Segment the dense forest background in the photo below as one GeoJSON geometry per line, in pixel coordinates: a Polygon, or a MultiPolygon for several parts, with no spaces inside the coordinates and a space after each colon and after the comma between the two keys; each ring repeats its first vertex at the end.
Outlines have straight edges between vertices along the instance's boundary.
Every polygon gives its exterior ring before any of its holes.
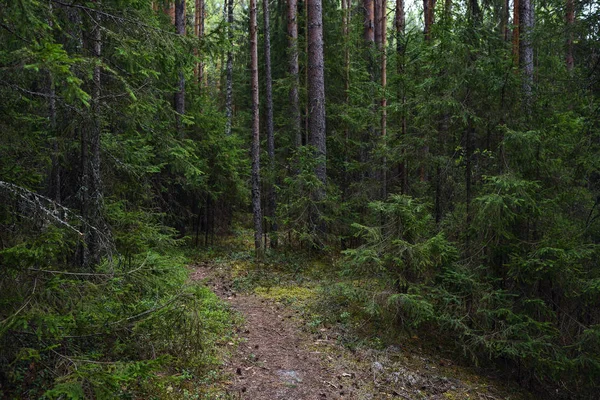
{"type": "Polygon", "coordinates": [[[274,2],[109,0],[0,0],[0,398],[136,398],[167,384],[160,368],[210,370],[213,343],[231,321],[209,290],[185,287],[189,249],[212,246],[221,236],[252,226],[258,260],[293,251],[310,256],[335,253],[339,273],[355,283],[338,287],[338,295],[401,329],[437,330],[475,363],[491,361],[512,372],[524,386],[562,398],[595,398],[600,372],[600,160],[600,8],[594,0],[479,0],[409,3],[380,0],[278,0],[274,2]]]}

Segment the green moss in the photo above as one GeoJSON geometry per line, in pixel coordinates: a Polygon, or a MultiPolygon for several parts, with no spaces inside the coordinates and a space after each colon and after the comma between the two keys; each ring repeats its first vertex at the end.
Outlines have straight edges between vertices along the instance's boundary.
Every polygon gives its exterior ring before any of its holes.
{"type": "Polygon", "coordinates": [[[254,291],[254,293],[262,297],[275,301],[285,303],[293,303],[297,302],[308,303],[315,300],[317,296],[317,294],[315,290],[311,288],[296,286],[276,286],[272,287],[257,287],[254,291]]]}

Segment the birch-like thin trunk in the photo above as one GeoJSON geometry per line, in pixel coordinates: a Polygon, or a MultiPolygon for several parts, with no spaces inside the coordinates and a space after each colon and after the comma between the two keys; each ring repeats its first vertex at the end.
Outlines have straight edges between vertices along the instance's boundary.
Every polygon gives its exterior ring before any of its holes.
{"type": "Polygon", "coordinates": [[[297,8],[297,0],[288,0],[287,19],[287,27],[289,59],[288,70],[292,81],[289,95],[290,101],[291,123],[292,132],[296,149],[302,146],[302,126],[300,105],[299,98],[299,78],[298,33],[297,8]]]}
{"type": "Polygon", "coordinates": [[[261,243],[262,231],[262,217],[261,202],[260,179],[260,137],[259,128],[260,124],[259,117],[259,90],[258,67],[257,21],[257,7],[256,0],[250,0],[250,44],[251,66],[252,115],[252,145],[251,149],[252,161],[252,169],[251,173],[252,185],[252,198],[254,231],[254,237],[256,256],[261,258],[263,254],[262,241],[261,243]]]}
{"type": "Polygon", "coordinates": [[[268,202],[267,212],[270,222],[271,233],[270,238],[271,248],[277,248],[277,234],[276,209],[277,205],[276,201],[275,184],[275,155],[274,132],[273,111],[272,88],[271,54],[270,35],[270,25],[269,0],[263,0],[264,32],[265,71],[266,122],[267,150],[269,161],[269,170],[271,177],[271,181],[269,185],[267,204],[268,202]]]}
{"type": "Polygon", "coordinates": [[[227,136],[231,134],[231,130],[233,113],[233,53],[231,49],[233,45],[233,24],[234,20],[233,7],[234,7],[233,0],[227,0],[227,29],[229,44],[230,47],[227,53],[226,68],[226,99],[225,104],[226,124],[225,133],[227,136]]]}

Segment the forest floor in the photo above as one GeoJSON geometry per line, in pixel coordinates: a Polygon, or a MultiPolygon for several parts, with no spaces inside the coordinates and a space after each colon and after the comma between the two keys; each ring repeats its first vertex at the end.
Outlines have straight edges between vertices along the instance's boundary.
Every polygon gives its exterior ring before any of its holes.
{"type": "Polygon", "coordinates": [[[222,368],[224,379],[220,384],[228,399],[274,400],[369,399],[494,400],[522,400],[531,398],[517,386],[485,374],[451,360],[448,352],[427,351],[422,346],[421,337],[406,335],[393,345],[373,334],[369,339],[356,339],[360,335],[346,323],[337,323],[316,310],[316,285],[322,280],[306,275],[300,278],[297,271],[291,275],[275,271],[262,271],[253,266],[253,261],[227,261],[218,258],[199,261],[192,267],[191,280],[207,285],[233,309],[244,322],[237,328],[238,340],[227,344],[231,350],[222,368]]]}

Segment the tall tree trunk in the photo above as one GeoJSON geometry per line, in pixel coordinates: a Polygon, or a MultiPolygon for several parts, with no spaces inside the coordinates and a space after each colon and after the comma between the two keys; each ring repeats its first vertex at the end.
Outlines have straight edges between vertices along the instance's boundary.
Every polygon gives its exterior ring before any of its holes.
{"type": "MultiPolygon", "coordinates": [[[[398,76],[402,76],[404,73],[404,62],[405,44],[404,40],[405,28],[405,17],[404,0],[396,0],[396,13],[395,18],[396,40],[397,63],[396,66],[398,76]]],[[[401,101],[402,107],[400,118],[400,133],[402,140],[405,138],[406,132],[406,112],[405,114],[406,97],[404,87],[404,81],[402,78],[398,87],[398,97],[401,101]]],[[[403,150],[403,159],[399,166],[399,176],[401,188],[401,192],[405,195],[408,191],[408,184],[407,163],[404,159],[405,153],[403,150]]]]}
{"type": "Polygon", "coordinates": [[[260,179],[260,136],[259,129],[260,125],[259,116],[259,94],[258,59],[257,26],[257,7],[256,0],[250,0],[250,44],[251,66],[252,115],[252,146],[251,150],[252,158],[252,169],[251,173],[252,183],[252,197],[255,249],[257,257],[262,257],[263,251],[261,239],[262,235],[262,217],[261,202],[260,179]]]}
{"type": "Polygon", "coordinates": [[[318,160],[314,172],[323,185],[321,189],[316,191],[314,199],[318,201],[323,199],[325,194],[326,174],[326,122],[325,99],[324,68],[323,28],[322,23],[322,0],[307,0],[308,24],[308,84],[309,126],[310,144],[315,147],[316,155],[318,160]]]}
{"type": "MultiPolygon", "coordinates": [[[[363,0],[364,24],[364,31],[363,31],[365,50],[365,58],[367,62],[367,68],[371,82],[375,82],[375,61],[374,57],[375,53],[375,27],[376,23],[375,6],[375,0],[363,0]]],[[[371,109],[373,120],[369,125],[368,129],[363,133],[360,148],[359,160],[361,165],[361,180],[364,180],[370,172],[365,166],[369,164],[369,155],[374,135],[375,115],[375,100],[372,85],[368,95],[372,102],[371,109]]]]}
{"type": "Polygon", "coordinates": [[[566,16],[567,30],[566,53],[566,65],[568,73],[572,73],[574,67],[573,44],[573,31],[575,20],[575,11],[574,0],[566,0],[566,16]]]}
{"type": "MultiPolygon", "coordinates": [[[[424,31],[424,37],[426,42],[430,42],[431,38],[431,30],[434,22],[435,0],[423,0],[424,31]]],[[[426,166],[425,161],[429,153],[429,147],[426,143],[421,150],[421,160],[419,168],[419,177],[420,181],[424,182],[428,179],[426,170],[426,166]]]]}
{"type": "Polygon", "coordinates": [[[512,38],[513,52],[513,63],[515,66],[519,66],[519,59],[520,37],[520,6],[519,4],[520,0],[514,0],[513,9],[513,34],[512,38]]]}
{"type": "Polygon", "coordinates": [[[263,0],[264,32],[265,68],[265,84],[266,106],[266,125],[267,149],[269,160],[269,169],[271,181],[269,185],[268,194],[268,211],[267,216],[269,217],[271,230],[270,240],[272,249],[277,247],[277,233],[276,210],[275,175],[275,156],[274,133],[273,111],[272,88],[271,54],[270,35],[270,25],[269,0],[263,0]]]}
{"type": "Polygon", "coordinates": [[[383,6],[382,4],[383,0],[373,0],[374,24],[374,34],[375,42],[377,49],[381,50],[382,38],[382,12],[383,6]]]}
{"type": "MultiPolygon", "coordinates": [[[[204,11],[205,4],[204,0],[195,0],[195,20],[194,31],[195,37],[201,40],[204,36],[204,23],[205,9],[204,11]]],[[[196,81],[201,85],[203,84],[204,72],[204,65],[200,60],[195,67],[195,73],[196,81]]],[[[197,48],[196,51],[196,56],[199,56],[197,48]]]]}
{"type": "MultiPolygon", "coordinates": [[[[53,72],[49,71],[48,76],[49,114],[51,135],[52,135],[52,152],[51,161],[52,163],[49,182],[49,195],[55,202],[60,203],[61,201],[61,187],[59,153],[59,145],[57,125],[56,92],[53,72]]],[[[53,29],[54,19],[52,3],[49,3],[49,11],[50,17],[48,20],[48,26],[53,29]]]]}
{"type": "Polygon", "coordinates": [[[435,6],[436,0],[423,0],[424,10],[423,15],[424,13],[424,32],[425,38],[428,42],[431,38],[431,29],[433,25],[434,21],[434,16],[435,6]]]}
{"type": "Polygon", "coordinates": [[[171,21],[171,24],[175,25],[176,23],[176,6],[174,2],[172,2],[178,0],[174,0],[169,2],[164,11],[169,17],[171,21]]]}
{"type": "Polygon", "coordinates": [[[520,42],[519,51],[521,67],[522,81],[522,89],[524,105],[526,112],[530,115],[532,104],[532,93],[534,72],[533,55],[533,40],[534,16],[534,11],[532,5],[531,0],[520,0],[520,42]]]}
{"type": "Polygon", "coordinates": [[[510,33],[509,22],[510,8],[509,1],[511,0],[503,0],[502,7],[502,11],[500,29],[500,33],[504,41],[508,41],[509,39],[509,31],[510,33]]]}
{"type": "MultiPolygon", "coordinates": [[[[351,14],[350,10],[351,6],[351,0],[342,0],[342,33],[344,40],[344,103],[347,108],[350,102],[349,96],[350,82],[350,56],[349,29],[351,14]]],[[[350,184],[350,175],[348,171],[349,155],[349,137],[350,133],[348,124],[344,122],[344,165],[343,188],[342,186],[343,196],[342,201],[346,201],[346,196],[347,190],[350,184]]]]}
{"type": "MultiPolygon", "coordinates": [[[[182,132],[181,116],[185,113],[185,80],[182,68],[179,69],[178,91],[175,93],[175,97],[176,125],[178,132],[181,136],[182,132]]],[[[185,34],[185,0],[175,0],[175,20],[176,34],[184,36],[185,34]]]]}
{"type": "Polygon", "coordinates": [[[89,148],[90,164],[89,171],[90,175],[89,182],[89,216],[88,221],[90,226],[88,242],[87,242],[89,253],[89,265],[93,266],[98,264],[100,260],[100,236],[102,199],[101,160],[101,142],[100,107],[101,83],[101,68],[99,64],[102,54],[102,35],[100,23],[100,15],[96,16],[98,22],[95,25],[93,33],[93,55],[98,61],[93,71],[92,108],[92,124],[89,137],[89,148]]]}
{"type": "Polygon", "coordinates": [[[466,185],[466,251],[467,255],[470,255],[470,233],[472,218],[471,201],[472,203],[472,169],[473,147],[474,128],[472,118],[469,117],[466,133],[465,145],[466,153],[465,183],[466,185]]]}
{"type": "Polygon", "coordinates": [[[298,38],[297,4],[297,0],[287,0],[287,27],[289,59],[288,62],[288,72],[292,81],[289,95],[290,101],[291,125],[295,146],[298,149],[302,144],[302,140],[301,115],[299,97],[299,83],[298,38]]]}
{"type": "MultiPolygon", "coordinates": [[[[381,132],[384,148],[384,154],[387,150],[387,99],[386,95],[387,79],[387,0],[381,0],[380,20],[381,32],[381,82],[383,94],[381,101],[381,132]]],[[[382,173],[382,197],[385,201],[387,197],[387,157],[384,155],[382,173]]]]}
{"type": "Polygon", "coordinates": [[[371,47],[375,40],[375,33],[374,29],[375,23],[375,17],[374,0],[363,0],[364,14],[364,39],[367,45],[367,47],[371,47]]]}
{"type": "MultiPolygon", "coordinates": [[[[225,133],[227,136],[231,134],[233,99],[233,54],[231,48],[234,38],[233,31],[234,13],[233,15],[234,7],[233,0],[227,0],[227,29],[229,44],[230,47],[227,53],[226,68],[226,102],[225,100],[226,126],[225,133]]],[[[269,66],[270,68],[270,61],[269,66]]]]}

